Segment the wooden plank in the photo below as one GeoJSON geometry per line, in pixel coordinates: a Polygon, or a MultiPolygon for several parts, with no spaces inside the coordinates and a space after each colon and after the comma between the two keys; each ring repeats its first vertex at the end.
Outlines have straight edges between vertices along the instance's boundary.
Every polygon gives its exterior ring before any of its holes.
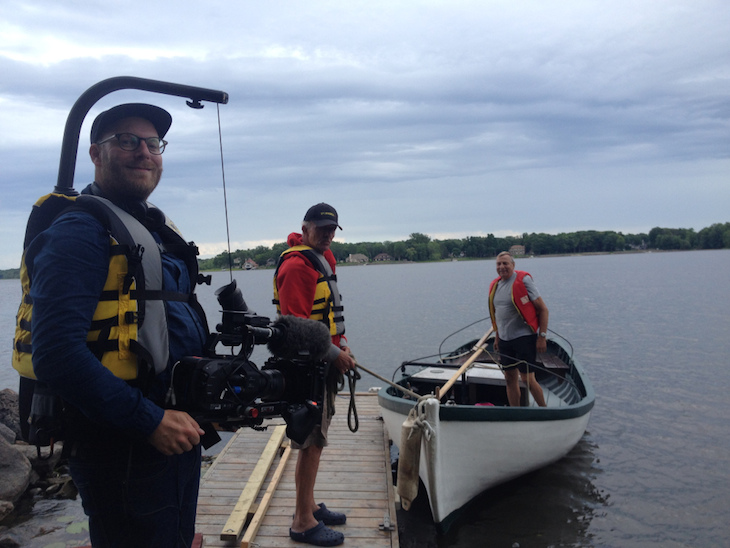
{"type": "Polygon", "coordinates": [[[273,494],[276,490],[280,480],[284,472],[286,464],[291,453],[291,446],[287,446],[277,467],[276,472],[269,485],[255,514],[246,530],[241,543],[241,548],[250,548],[250,544],[256,536],[268,509],[273,494]]]}
{"type": "Polygon", "coordinates": [[[550,354],[543,354],[538,357],[538,363],[542,363],[546,368],[553,369],[569,369],[569,366],[563,362],[560,358],[554,355],[550,354]]]}
{"type": "Polygon", "coordinates": [[[220,535],[221,540],[236,541],[245,525],[251,507],[254,503],[284,437],[285,431],[285,426],[276,426],[254,470],[244,488],[220,535]]]}

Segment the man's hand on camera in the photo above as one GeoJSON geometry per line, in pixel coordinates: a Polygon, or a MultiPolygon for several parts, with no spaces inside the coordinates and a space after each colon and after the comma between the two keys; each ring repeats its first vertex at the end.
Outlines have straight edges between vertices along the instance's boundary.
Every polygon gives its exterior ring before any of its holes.
{"type": "Polygon", "coordinates": [[[148,438],[149,441],[157,450],[166,455],[181,454],[192,449],[196,445],[200,444],[200,437],[204,432],[193,418],[185,412],[173,410],[165,410],[163,418],[159,425],[148,438]]]}

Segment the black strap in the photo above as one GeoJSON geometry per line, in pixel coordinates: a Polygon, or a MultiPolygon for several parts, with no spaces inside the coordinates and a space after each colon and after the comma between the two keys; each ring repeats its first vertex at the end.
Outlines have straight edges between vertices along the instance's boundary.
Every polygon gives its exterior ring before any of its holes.
{"type": "Polygon", "coordinates": [[[114,316],[106,319],[98,320],[93,320],[90,325],[90,331],[105,330],[109,330],[110,328],[118,325],[118,316],[114,316]]]}
{"type": "Polygon", "coordinates": [[[115,352],[119,350],[119,345],[118,340],[110,340],[105,338],[95,341],[87,341],[87,345],[96,358],[100,361],[106,352],[115,352]]]}
{"type": "Polygon", "coordinates": [[[32,348],[31,344],[27,344],[21,343],[18,341],[16,341],[15,346],[16,351],[22,353],[32,353],[32,348]]]}

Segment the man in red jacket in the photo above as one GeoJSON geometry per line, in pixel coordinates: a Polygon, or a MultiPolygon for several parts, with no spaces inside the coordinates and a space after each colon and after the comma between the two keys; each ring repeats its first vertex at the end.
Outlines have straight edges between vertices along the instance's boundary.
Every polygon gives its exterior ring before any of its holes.
{"type": "MultiPolygon", "coordinates": [[[[280,314],[312,319],[323,322],[330,330],[332,345],[325,360],[330,364],[330,374],[344,373],[356,367],[344,336],[344,319],[336,282],[335,259],[330,248],[336,229],[339,228],[337,211],[329,204],[321,203],[310,208],[305,215],[302,225],[302,234],[291,233],[287,240],[289,248],[281,254],[274,278],[275,303],[280,314]]],[[[314,499],[314,488],[322,451],[327,444],[327,430],[333,413],[326,394],[321,423],[301,445],[292,441],[292,447],[300,450],[295,473],[296,493],[296,508],[289,536],[294,540],[320,546],[334,546],[344,543],[344,536],[341,532],[330,529],[327,525],[340,525],[346,522],[345,514],[329,510],[323,503],[319,504],[314,499]]]]}

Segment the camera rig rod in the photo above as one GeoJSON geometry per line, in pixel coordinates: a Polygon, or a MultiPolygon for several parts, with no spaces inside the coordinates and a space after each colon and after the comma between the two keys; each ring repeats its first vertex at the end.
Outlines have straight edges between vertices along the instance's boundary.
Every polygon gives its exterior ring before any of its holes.
{"type": "Polygon", "coordinates": [[[222,104],[228,103],[228,94],[222,91],[129,76],[122,76],[106,79],[90,87],[77,99],[70,112],[65,125],[57,182],[54,192],[71,196],[78,194],[73,188],[76,161],[81,127],[88,112],[97,101],[111,92],[127,89],[134,89],[181,97],[186,97],[190,99],[187,103],[191,108],[204,108],[200,101],[207,101],[222,104]]]}

